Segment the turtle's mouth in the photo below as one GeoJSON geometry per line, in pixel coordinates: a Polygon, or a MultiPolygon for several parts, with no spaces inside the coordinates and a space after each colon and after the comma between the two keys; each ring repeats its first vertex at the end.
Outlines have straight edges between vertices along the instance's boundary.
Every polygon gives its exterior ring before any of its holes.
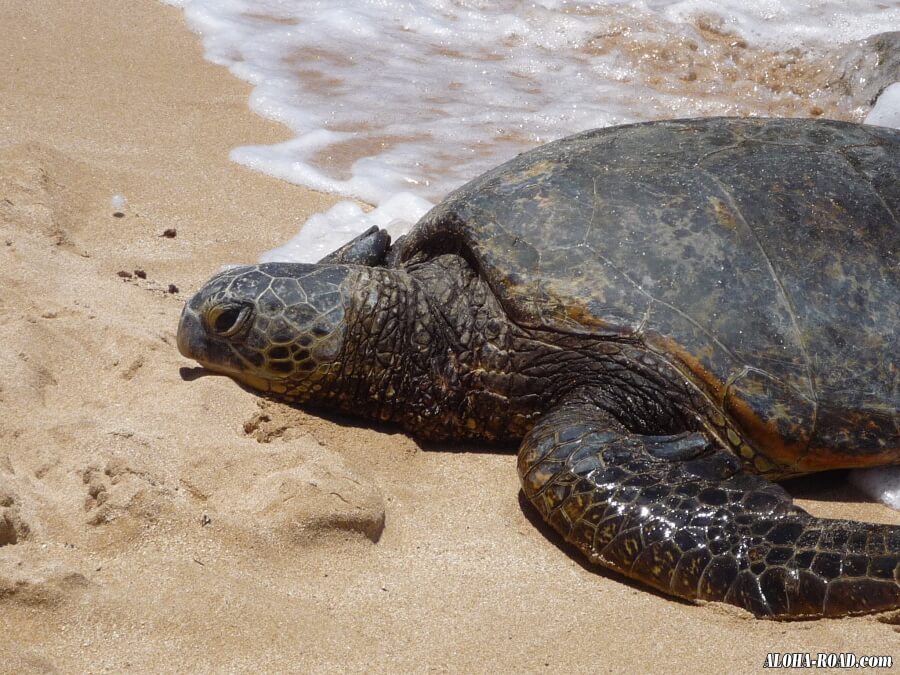
{"type": "MultiPolygon", "coordinates": [[[[190,379],[208,375],[227,376],[250,388],[265,392],[271,391],[272,385],[271,381],[240,369],[227,366],[203,358],[194,353],[186,353],[181,348],[181,343],[179,340],[179,349],[183,355],[196,361],[202,368],[191,369],[190,379]]],[[[182,368],[182,377],[185,377],[184,372],[190,369],[182,368]]]]}
{"type": "Polygon", "coordinates": [[[192,375],[192,378],[208,375],[225,376],[229,377],[246,386],[255,390],[266,392],[271,391],[272,385],[271,381],[245,372],[230,369],[214,364],[206,363],[195,358],[202,367],[193,371],[199,371],[192,375]]]}
{"type": "Polygon", "coordinates": [[[264,379],[242,373],[238,373],[210,366],[200,363],[199,367],[181,367],[180,374],[183,380],[188,381],[192,381],[206,376],[223,377],[228,377],[248,386],[258,390],[268,391],[270,386],[268,381],[264,379]]]}

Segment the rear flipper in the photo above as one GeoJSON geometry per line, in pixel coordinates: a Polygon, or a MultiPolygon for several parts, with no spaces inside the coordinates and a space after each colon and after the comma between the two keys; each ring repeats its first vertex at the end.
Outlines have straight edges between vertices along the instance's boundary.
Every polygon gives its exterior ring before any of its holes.
{"type": "Polygon", "coordinates": [[[871,613],[900,607],[900,527],[815,518],[794,505],[787,491],[759,476],[743,472],[738,459],[697,433],[668,436],[644,436],[628,432],[598,408],[585,402],[564,403],[542,417],[521,444],[518,466],[525,495],[551,525],[592,560],[670,594],[689,599],[720,601],[743,607],[759,617],[789,619],[871,613]]]}

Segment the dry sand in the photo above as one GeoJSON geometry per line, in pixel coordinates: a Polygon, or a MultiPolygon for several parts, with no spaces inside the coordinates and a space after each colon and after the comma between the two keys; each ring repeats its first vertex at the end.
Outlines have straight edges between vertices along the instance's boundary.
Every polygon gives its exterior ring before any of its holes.
{"type": "MultiPolygon", "coordinates": [[[[747,672],[760,670],[767,652],[846,652],[900,656],[897,624],[866,618],[784,624],[761,621],[720,605],[692,606],[640,589],[621,578],[591,569],[534,523],[519,501],[513,456],[469,448],[423,448],[402,434],[319,418],[263,401],[223,378],[183,379],[179,369],[192,366],[175,350],[175,329],[183,300],[224,262],[252,262],[259,252],[285,240],[309,214],[328,206],[334,199],[264,177],[227,161],[230,147],[286,138],[286,132],[247,111],[248,86],[203,60],[198,38],[186,29],[179,11],[151,1],[0,1],[0,513],[0,670],[7,672],[422,671],[747,672]],[[129,199],[122,218],[114,217],[109,198],[120,192],[129,199]]],[[[797,486],[813,513],[900,524],[900,514],[862,499],[839,479],[816,479],[797,486]]]]}

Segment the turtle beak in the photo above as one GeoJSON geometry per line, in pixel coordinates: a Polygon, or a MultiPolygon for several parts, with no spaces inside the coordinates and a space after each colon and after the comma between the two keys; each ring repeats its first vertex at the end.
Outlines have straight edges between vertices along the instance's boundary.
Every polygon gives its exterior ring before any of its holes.
{"type": "Polygon", "coordinates": [[[207,360],[207,342],[204,329],[198,315],[186,304],[182,312],[177,332],[177,344],[179,352],[185,357],[202,362],[207,360]]]}

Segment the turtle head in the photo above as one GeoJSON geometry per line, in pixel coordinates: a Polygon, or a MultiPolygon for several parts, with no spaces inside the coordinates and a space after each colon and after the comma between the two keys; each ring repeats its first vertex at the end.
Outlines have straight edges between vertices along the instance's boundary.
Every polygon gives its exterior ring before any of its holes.
{"type": "Polygon", "coordinates": [[[184,307],[179,324],[177,340],[179,351],[211,371],[228,375],[250,387],[303,400],[318,391],[338,363],[345,335],[345,314],[349,303],[348,280],[353,268],[343,265],[317,265],[290,263],[269,263],[228,269],[214,276],[184,307]]]}

